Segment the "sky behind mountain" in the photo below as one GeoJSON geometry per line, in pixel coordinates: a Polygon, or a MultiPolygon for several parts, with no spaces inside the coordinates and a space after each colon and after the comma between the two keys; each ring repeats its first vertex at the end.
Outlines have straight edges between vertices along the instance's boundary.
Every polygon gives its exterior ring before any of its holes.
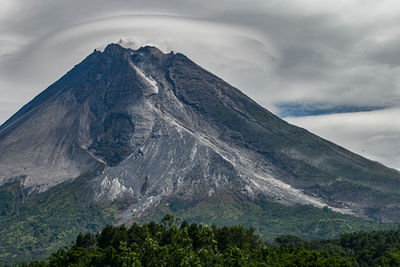
{"type": "Polygon", "coordinates": [[[165,52],[173,51],[183,53],[202,66],[243,91],[263,106],[294,124],[304,127],[351,150],[400,170],[400,67],[400,4],[396,1],[349,0],[343,1],[296,0],[292,1],[251,0],[247,1],[180,1],[176,0],[162,1],[90,0],[86,1],[18,0],[1,0],[0,8],[0,124],[27,102],[79,62],[95,48],[101,49],[110,42],[121,42],[124,46],[136,48],[142,45],[156,45],[165,52]]]}

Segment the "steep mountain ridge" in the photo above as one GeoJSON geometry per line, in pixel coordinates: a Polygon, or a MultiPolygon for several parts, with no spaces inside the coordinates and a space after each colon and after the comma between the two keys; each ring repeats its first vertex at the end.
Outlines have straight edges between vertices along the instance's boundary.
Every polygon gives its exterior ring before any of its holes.
{"type": "Polygon", "coordinates": [[[58,81],[25,106],[0,127],[0,184],[5,185],[17,180],[21,185],[26,197],[35,192],[43,192],[104,165],[104,171],[99,175],[87,181],[93,203],[107,203],[115,201],[127,201],[132,205],[121,214],[121,222],[141,217],[143,213],[172,197],[185,200],[200,201],[214,194],[234,193],[244,195],[251,199],[263,198],[286,205],[309,204],[318,207],[327,206],[338,212],[384,221],[396,221],[400,219],[399,211],[400,195],[396,189],[400,184],[400,173],[352,153],[303,129],[288,124],[257,104],[235,88],[195,64],[182,54],[165,54],[154,47],[144,47],[137,50],[127,49],[112,43],[103,52],[95,51],[58,81]]]}

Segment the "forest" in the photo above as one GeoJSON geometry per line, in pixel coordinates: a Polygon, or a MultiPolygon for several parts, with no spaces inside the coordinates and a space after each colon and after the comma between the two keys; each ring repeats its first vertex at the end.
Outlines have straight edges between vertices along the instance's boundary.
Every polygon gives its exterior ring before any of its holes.
{"type": "Polygon", "coordinates": [[[291,235],[278,236],[273,242],[265,242],[260,239],[253,228],[245,228],[241,226],[219,227],[215,225],[204,225],[183,221],[172,215],[166,215],[159,223],[153,222],[142,225],[135,223],[128,227],[124,225],[118,226],[108,225],[96,234],[90,233],[80,233],[74,242],[54,253],[45,261],[27,263],[19,266],[400,266],[400,231],[396,230],[384,231],[362,232],[343,234],[338,239],[306,241],[291,235]]]}

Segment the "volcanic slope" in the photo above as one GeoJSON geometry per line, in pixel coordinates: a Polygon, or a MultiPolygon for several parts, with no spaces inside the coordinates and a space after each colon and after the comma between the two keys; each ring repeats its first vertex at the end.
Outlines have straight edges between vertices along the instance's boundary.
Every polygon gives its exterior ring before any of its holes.
{"type": "Polygon", "coordinates": [[[113,211],[115,222],[126,223],[148,217],[172,203],[187,209],[200,203],[219,202],[235,203],[235,209],[240,209],[240,203],[274,203],[285,206],[310,205],[319,208],[327,207],[336,212],[366,219],[391,222],[400,220],[400,173],[394,170],[350,152],[301,128],[288,124],[253,101],[237,89],[202,68],[180,53],[163,54],[158,48],[146,46],[135,51],[110,43],[103,52],[95,51],[60,79],[27,104],[0,127],[0,197],[9,201],[2,215],[8,219],[21,214],[18,209],[33,199],[47,200],[46,196],[63,187],[75,190],[74,201],[81,201],[84,210],[118,205],[118,212],[113,211]]]}

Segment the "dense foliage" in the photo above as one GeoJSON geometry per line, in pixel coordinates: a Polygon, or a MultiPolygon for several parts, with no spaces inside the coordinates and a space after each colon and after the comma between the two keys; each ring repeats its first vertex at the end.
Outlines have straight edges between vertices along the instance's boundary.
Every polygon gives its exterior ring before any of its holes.
{"type": "MultiPolygon", "coordinates": [[[[21,188],[16,184],[0,189],[0,200],[2,204],[0,208],[0,264],[17,264],[35,259],[40,260],[46,259],[50,254],[67,245],[81,232],[95,232],[101,230],[106,224],[114,222],[120,208],[118,203],[102,206],[90,205],[87,194],[88,188],[84,187],[83,181],[91,177],[85,176],[59,186],[53,190],[24,199],[21,188]]],[[[243,197],[238,200],[237,196],[225,194],[222,199],[210,197],[203,201],[194,203],[175,200],[161,205],[142,218],[139,224],[144,224],[154,221],[160,221],[165,214],[174,214],[189,223],[195,223],[222,226],[231,226],[238,224],[248,228],[253,227],[262,241],[272,241],[276,236],[291,234],[307,240],[316,239],[329,239],[338,238],[340,233],[353,232],[362,230],[367,231],[397,229],[399,225],[366,221],[337,213],[327,209],[320,209],[310,206],[297,206],[289,207],[267,201],[251,201],[243,197]]]]}
{"type": "Polygon", "coordinates": [[[23,266],[400,266],[400,231],[385,231],[363,232],[342,235],[339,239],[306,241],[291,235],[280,236],[270,243],[262,242],[254,232],[253,228],[245,228],[241,226],[222,227],[212,226],[183,222],[171,215],[167,215],[162,219],[160,224],[153,222],[141,226],[135,223],[129,227],[108,225],[99,233],[95,235],[88,233],[84,234],[80,233],[73,244],[52,254],[46,262],[34,262],[23,266]]]}
{"type": "Polygon", "coordinates": [[[362,231],[391,230],[400,228],[397,223],[386,223],[369,221],[341,214],[333,211],[327,207],[322,209],[314,207],[310,205],[303,205],[287,206],[265,200],[251,200],[241,197],[226,194],[222,197],[215,197],[213,196],[196,203],[179,200],[170,201],[166,204],[162,204],[140,219],[141,224],[153,221],[160,221],[165,214],[173,214],[178,217],[191,223],[193,222],[203,224],[222,226],[226,226],[241,225],[245,227],[253,227],[262,240],[267,241],[271,241],[280,235],[294,235],[306,240],[323,239],[334,239],[339,237],[343,233],[348,233],[362,231]]]}
{"type": "Polygon", "coordinates": [[[90,231],[94,232],[99,231],[114,220],[118,210],[117,203],[106,207],[101,207],[93,205],[87,205],[88,201],[84,198],[87,194],[82,193],[86,190],[82,185],[87,176],[84,176],[77,179],[72,182],[68,182],[57,187],[54,190],[45,192],[41,194],[33,194],[27,199],[24,198],[23,191],[18,183],[0,189],[0,265],[7,263],[12,264],[30,261],[33,259],[46,259],[51,253],[68,244],[81,232],[85,232],[90,231]]]}

